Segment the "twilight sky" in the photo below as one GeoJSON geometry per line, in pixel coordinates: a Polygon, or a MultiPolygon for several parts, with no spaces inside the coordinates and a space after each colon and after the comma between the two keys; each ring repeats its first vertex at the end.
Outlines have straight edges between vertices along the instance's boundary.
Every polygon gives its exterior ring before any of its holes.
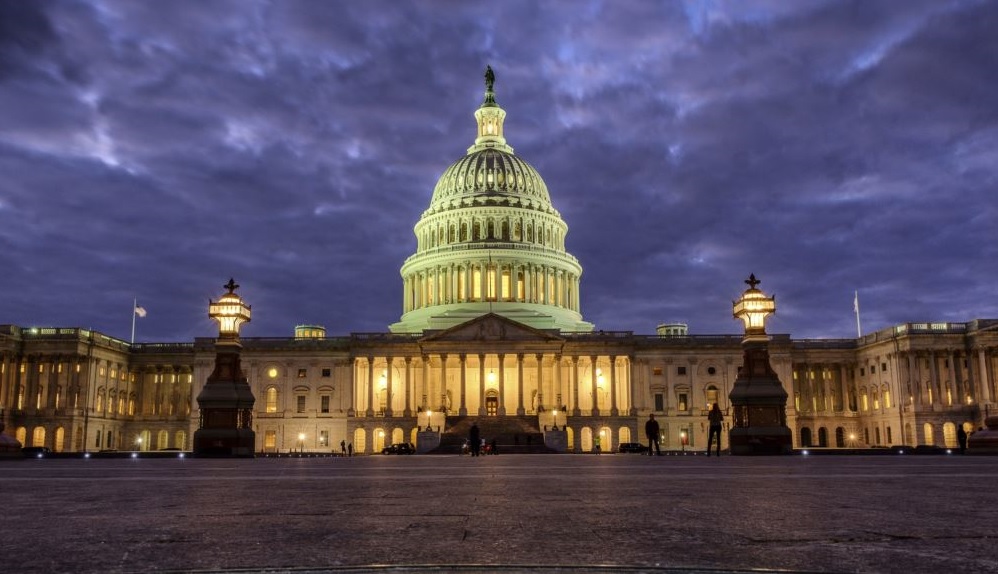
{"type": "Polygon", "coordinates": [[[358,2],[207,0],[38,1],[0,0],[0,325],[88,327],[128,340],[133,296],[149,312],[137,325],[136,341],[181,341],[217,333],[205,310],[232,275],[255,313],[244,336],[291,336],[295,323],[323,323],[331,335],[384,330],[401,315],[401,262],[416,250],[412,228],[428,204],[437,177],[472,144],[485,64],[494,66],[509,144],[540,172],[570,229],[566,247],[583,264],[582,315],[602,329],[652,334],[657,323],[684,320],[695,334],[741,332],[730,311],[751,271],[779,304],[768,330],[800,337],[854,337],[853,291],[859,291],[864,333],[905,322],[998,318],[998,3],[981,1],[646,1],[358,2]]]}

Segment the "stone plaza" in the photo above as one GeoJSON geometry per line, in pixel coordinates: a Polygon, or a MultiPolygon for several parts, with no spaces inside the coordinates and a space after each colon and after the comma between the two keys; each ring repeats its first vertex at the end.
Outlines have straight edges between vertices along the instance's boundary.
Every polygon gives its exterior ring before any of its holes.
{"type": "Polygon", "coordinates": [[[691,453],[658,457],[623,455],[378,456],[232,459],[160,458],[10,460],[0,464],[6,530],[0,544],[4,572],[293,571],[323,572],[412,571],[618,572],[771,570],[819,572],[998,572],[998,553],[992,521],[998,458],[945,455],[711,457],[691,453]]]}

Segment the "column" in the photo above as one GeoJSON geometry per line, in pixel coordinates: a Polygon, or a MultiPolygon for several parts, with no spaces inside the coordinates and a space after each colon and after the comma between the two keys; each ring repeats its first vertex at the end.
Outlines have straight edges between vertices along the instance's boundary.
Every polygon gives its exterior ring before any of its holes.
{"type": "Polygon", "coordinates": [[[544,395],[543,368],[542,370],[543,354],[537,353],[535,357],[537,364],[537,371],[536,375],[537,383],[537,400],[536,411],[541,412],[544,407],[543,399],[544,395]]]}
{"type": "Polygon", "coordinates": [[[422,402],[425,410],[433,410],[434,407],[429,403],[429,394],[428,390],[429,380],[429,355],[421,355],[422,363],[422,402]]]}
{"type": "Polygon", "coordinates": [[[406,356],[404,359],[405,369],[405,373],[404,380],[405,388],[404,392],[405,396],[405,407],[403,415],[406,417],[412,416],[411,391],[411,376],[410,378],[411,360],[412,360],[410,356],[406,356]]]}
{"type": "Polygon", "coordinates": [[[460,365],[460,397],[459,416],[467,416],[466,393],[466,354],[463,353],[459,355],[460,365]]]}
{"type": "Polygon", "coordinates": [[[951,395],[955,395],[955,400],[957,405],[965,404],[965,401],[962,395],[961,386],[956,378],[955,363],[956,357],[953,350],[947,350],[946,360],[948,365],[948,372],[949,388],[951,395]]]}
{"type": "Polygon", "coordinates": [[[505,401],[505,385],[504,364],[505,354],[500,353],[498,356],[499,362],[498,398],[499,402],[498,415],[502,416],[506,416],[505,401]]]}
{"type": "Polygon", "coordinates": [[[843,411],[848,410],[848,399],[849,401],[847,386],[847,377],[846,366],[844,363],[839,365],[839,383],[841,394],[842,406],[841,410],[843,411]]]}
{"type": "Polygon", "coordinates": [[[373,403],[374,399],[374,357],[367,357],[368,366],[367,389],[367,393],[368,401],[366,413],[366,417],[373,417],[374,415],[373,403]]]}
{"type": "Polygon", "coordinates": [[[936,355],[934,351],[928,351],[928,360],[930,361],[929,368],[930,383],[932,391],[932,404],[941,404],[940,389],[940,383],[938,369],[938,364],[936,359],[936,355]]]}
{"type": "Polygon", "coordinates": [[[591,412],[592,416],[599,416],[598,400],[597,377],[596,371],[597,369],[597,356],[590,356],[591,366],[591,387],[592,407],[591,412]]]}
{"type": "Polygon", "coordinates": [[[617,357],[614,355],[610,355],[610,377],[611,399],[611,416],[618,416],[619,414],[617,403],[617,385],[616,381],[617,361],[617,357]]]}
{"type": "Polygon", "coordinates": [[[559,353],[554,356],[553,369],[554,380],[555,408],[559,410],[563,410],[563,400],[561,363],[562,357],[559,353]]]}
{"type": "Polygon", "coordinates": [[[978,349],[978,354],[980,369],[980,401],[987,404],[992,402],[992,398],[991,387],[989,379],[989,371],[987,362],[986,349],[982,347],[978,349]]]}
{"type": "Polygon", "coordinates": [[[478,354],[479,364],[479,416],[485,416],[485,354],[478,354]]]}
{"type": "Polygon", "coordinates": [[[516,412],[518,416],[522,416],[525,414],[524,401],[523,368],[523,353],[515,355],[517,359],[518,379],[518,404],[516,412]]]}
{"type": "Polygon", "coordinates": [[[632,371],[632,366],[634,362],[634,355],[627,355],[625,363],[625,380],[628,388],[629,412],[630,416],[637,416],[637,409],[635,399],[635,386],[632,371]]]}
{"type": "Polygon", "coordinates": [[[386,360],[386,402],[385,417],[394,417],[393,406],[393,357],[387,355],[386,360]]]}
{"type": "Polygon", "coordinates": [[[578,356],[571,357],[573,370],[572,381],[569,386],[569,391],[572,396],[573,406],[573,416],[581,416],[581,411],[579,405],[579,387],[578,356]]]}
{"type": "Polygon", "coordinates": [[[446,380],[447,374],[447,364],[448,354],[440,354],[441,365],[440,376],[440,398],[441,405],[445,407],[449,413],[449,411],[452,405],[448,405],[446,380]]]}

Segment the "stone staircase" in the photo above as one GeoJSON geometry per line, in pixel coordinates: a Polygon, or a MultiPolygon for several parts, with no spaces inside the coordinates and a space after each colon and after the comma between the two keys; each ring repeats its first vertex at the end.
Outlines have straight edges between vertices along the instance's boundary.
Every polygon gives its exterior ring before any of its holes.
{"type": "Polygon", "coordinates": [[[446,420],[446,429],[441,435],[440,445],[427,454],[459,454],[473,423],[477,422],[481,438],[490,443],[495,439],[499,454],[547,454],[556,452],[544,445],[543,433],[537,428],[537,416],[448,416],[446,420]]]}

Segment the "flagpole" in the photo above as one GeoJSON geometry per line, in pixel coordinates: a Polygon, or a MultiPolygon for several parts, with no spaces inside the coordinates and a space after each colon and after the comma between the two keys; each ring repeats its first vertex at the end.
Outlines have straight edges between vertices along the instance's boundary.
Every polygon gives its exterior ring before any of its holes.
{"type": "Polygon", "coordinates": [[[858,338],[862,337],[861,330],[860,316],[859,311],[858,290],[856,290],[854,298],[854,308],[856,315],[857,337],[858,338]]]}
{"type": "Polygon", "coordinates": [[[132,317],[131,333],[131,337],[130,344],[133,345],[135,336],[136,311],[137,305],[137,297],[133,301],[133,307],[131,315],[132,317]]]}

